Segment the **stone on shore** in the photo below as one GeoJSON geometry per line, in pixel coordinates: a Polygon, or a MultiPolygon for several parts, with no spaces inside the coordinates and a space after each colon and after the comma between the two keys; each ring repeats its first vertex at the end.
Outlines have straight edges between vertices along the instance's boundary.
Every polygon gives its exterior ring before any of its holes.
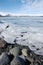
{"type": "Polygon", "coordinates": [[[22,49],[22,54],[25,56],[29,55],[27,53],[28,49],[22,49]]]}
{"type": "Polygon", "coordinates": [[[9,59],[8,55],[6,53],[2,53],[0,56],[0,65],[8,65],[10,60],[9,59]]]}
{"type": "Polygon", "coordinates": [[[25,56],[27,56],[31,54],[31,50],[29,49],[24,48],[23,50],[22,48],[22,54],[25,56]]]}
{"type": "Polygon", "coordinates": [[[20,57],[16,57],[12,60],[11,65],[25,65],[25,63],[24,59],[23,59],[20,57]]]}
{"type": "Polygon", "coordinates": [[[1,38],[0,39],[0,48],[4,48],[7,42],[1,38]]]}
{"type": "Polygon", "coordinates": [[[21,55],[21,51],[20,47],[14,47],[14,48],[10,50],[10,53],[14,55],[15,56],[21,55]]]}

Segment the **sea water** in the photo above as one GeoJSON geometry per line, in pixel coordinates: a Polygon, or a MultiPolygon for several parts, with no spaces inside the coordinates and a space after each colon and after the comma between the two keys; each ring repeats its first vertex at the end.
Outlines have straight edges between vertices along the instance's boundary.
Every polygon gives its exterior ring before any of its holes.
{"type": "Polygon", "coordinates": [[[30,47],[30,49],[34,51],[34,52],[38,54],[43,55],[43,17],[40,17],[36,16],[38,17],[34,17],[30,16],[32,17],[26,16],[17,16],[13,17],[0,17],[0,36],[2,39],[3,37],[5,41],[6,39],[6,41],[11,44],[15,44],[14,40],[16,39],[17,40],[16,43],[22,45],[24,45],[30,47]],[[7,29],[6,26],[9,26],[7,29]],[[40,50],[37,50],[38,49],[40,50]]]}

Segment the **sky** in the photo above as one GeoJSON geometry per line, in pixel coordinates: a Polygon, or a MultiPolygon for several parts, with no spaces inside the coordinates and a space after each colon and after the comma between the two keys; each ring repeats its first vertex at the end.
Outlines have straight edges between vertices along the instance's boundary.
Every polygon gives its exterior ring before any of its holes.
{"type": "Polygon", "coordinates": [[[43,0],[0,0],[0,13],[5,14],[3,13],[7,13],[20,14],[25,14],[36,15],[39,14],[37,15],[41,14],[42,16],[43,12],[43,0]]]}

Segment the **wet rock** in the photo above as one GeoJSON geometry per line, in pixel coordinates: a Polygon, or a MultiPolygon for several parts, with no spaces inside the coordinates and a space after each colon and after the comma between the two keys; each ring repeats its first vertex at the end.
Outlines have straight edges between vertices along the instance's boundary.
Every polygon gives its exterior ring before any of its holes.
{"type": "Polygon", "coordinates": [[[10,53],[14,55],[15,56],[21,55],[21,51],[20,47],[14,47],[14,48],[10,50],[10,53]]]}
{"type": "Polygon", "coordinates": [[[0,55],[0,65],[5,65],[9,64],[9,58],[7,54],[6,53],[2,53],[2,55],[0,55]]]}
{"type": "Polygon", "coordinates": [[[5,47],[7,42],[1,38],[0,39],[0,48],[4,48],[5,47]]]}
{"type": "Polygon", "coordinates": [[[20,57],[16,57],[12,60],[11,65],[25,65],[25,63],[24,59],[23,59],[20,57]]]}

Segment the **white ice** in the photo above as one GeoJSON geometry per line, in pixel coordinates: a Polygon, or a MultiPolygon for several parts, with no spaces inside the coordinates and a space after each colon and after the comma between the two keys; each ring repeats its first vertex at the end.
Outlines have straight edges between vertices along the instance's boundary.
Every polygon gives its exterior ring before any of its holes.
{"type": "Polygon", "coordinates": [[[1,37],[9,43],[12,44],[16,44],[14,42],[15,38],[17,40],[17,44],[23,45],[27,46],[37,54],[39,54],[43,55],[43,48],[42,50],[43,46],[43,29],[42,28],[38,28],[34,27],[36,28],[32,27],[27,27],[29,28],[25,27],[21,27],[10,23],[3,23],[5,24],[0,24],[0,33],[1,31],[0,36],[1,37]],[[6,30],[6,26],[9,25],[9,26],[6,30]],[[39,49],[37,52],[38,47],[39,49]],[[23,37],[20,36],[23,35],[23,37]],[[34,44],[34,48],[33,46],[34,44]]]}

